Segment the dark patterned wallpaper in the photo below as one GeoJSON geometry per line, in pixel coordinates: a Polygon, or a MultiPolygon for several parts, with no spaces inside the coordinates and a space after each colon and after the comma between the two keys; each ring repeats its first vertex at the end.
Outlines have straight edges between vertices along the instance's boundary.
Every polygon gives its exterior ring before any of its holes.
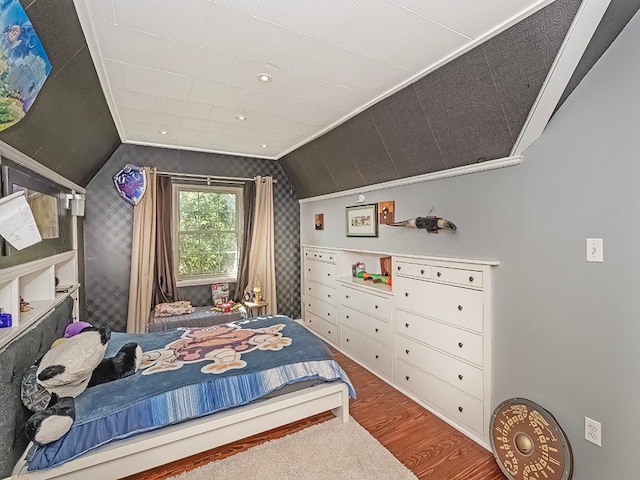
{"type": "MultiPolygon", "coordinates": [[[[143,166],[155,166],[164,171],[237,177],[270,176],[278,181],[274,186],[275,237],[275,258],[278,306],[280,313],[296,318],[300,318],[300,254],[299,204],[290,183],[277,162],[268,160],[130,145],[121,145],[87,186],[86,214],[84,222],[86,306],[86,320],[94,324],[109,326],[112,330],[121,331],[125,330],[128,302],[132,232],[133,207],[120,198],[115,190],[112,177],[127,163],[143,166]]],[[[210,288],[206,286],[183,289],[181,294],[192,297],[194,304],[203,304],[210,295],[210,288]]]]}
{"type": "Polygon", "coordinates": [[[285,156],[279,160],[301,197],[305,198],[413,176],[508,156],[514,144],[580,5],[580,0],[557,0],[551,4],[498,35],[354,117],[322,136],[285,156]]]}

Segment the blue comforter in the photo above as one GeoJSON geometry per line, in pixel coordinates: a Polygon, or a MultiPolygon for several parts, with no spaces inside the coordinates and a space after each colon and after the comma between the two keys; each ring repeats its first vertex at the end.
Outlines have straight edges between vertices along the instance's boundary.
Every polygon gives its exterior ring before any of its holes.
{"type": "Polygon", "coordinates": [[[333,381],[340,380],[347,383],[351,397],[355,398],[355,392],[346,374],[337,363],[326,345],[303,327],[286,316],[269,316],[248,319],[210,327],[198,328],[194,327],[140,335],[114,333],[109,342],[106,358],[112,356],[125,344],[132,341],[140,345],[144,353],[144,360],[139,371],[133,376],[90,388],[76,398],[76,419],[69,433],[58,441],[33,448],[28,457],[28,470],[41,470],[62,464],[88,451],[115,440],[120,439],[251,402],[289,384],[307,380],[333,381]]]}

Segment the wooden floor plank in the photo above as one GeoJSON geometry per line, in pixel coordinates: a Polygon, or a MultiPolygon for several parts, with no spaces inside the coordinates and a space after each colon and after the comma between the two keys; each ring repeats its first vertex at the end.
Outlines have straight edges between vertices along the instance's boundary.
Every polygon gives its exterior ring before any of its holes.
{"type": "MultiPolygon", "coordinates": [[[[505,480],[491,453],[477,444],[413,401],[344,355],[334,350],[334,355],[353,383],[358,397],[351,401],[350,412],[354,419],[369,432],[420,479],[437,480],[505,480]]],[[[329,412],[266,432],[129,477],[124,480],[160,480],[237,453],[269,440],[278,438],[332,418],[329,412]]]]}

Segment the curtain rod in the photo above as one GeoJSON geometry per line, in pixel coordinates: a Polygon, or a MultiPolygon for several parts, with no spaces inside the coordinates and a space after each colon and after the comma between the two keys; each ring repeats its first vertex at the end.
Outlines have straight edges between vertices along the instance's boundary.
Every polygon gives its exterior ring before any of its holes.
{"type": "MultiPolygon", "coordinates": [[[[170,176],[176,178],[185,178],[197,180],[197,179],[209,181],[225,181],[236,182],[255,181],[255,178],[237,177],[231,177],[211,175],[170,172],[157,171],[156,174],[161,175],[170,176]]],[[[277,179],[273,179],[272,182],[277,183],[277,179]]]]}

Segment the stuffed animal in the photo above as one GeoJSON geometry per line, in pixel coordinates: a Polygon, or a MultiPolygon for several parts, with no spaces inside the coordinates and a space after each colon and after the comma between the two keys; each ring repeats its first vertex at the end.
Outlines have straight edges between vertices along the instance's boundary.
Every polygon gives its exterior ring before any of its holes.
{"type": "Polygon", "coordinates": [[[135,373],[140,365],[142,358],[142,349],[135,343],[126,343],[113,358],[104,358],[110,334],[108,329],[88,326],[76,333],[76,328],[69,329],[69,337],[57,340],[49,351],[24,374],[22,385],[22,402],[34,413],[26,422],[25,431],[28,438],[35,443],[44,444],[58,440],[69,431],[75,418],[75,398],[89,387],[126,377],[135,373]]]}

